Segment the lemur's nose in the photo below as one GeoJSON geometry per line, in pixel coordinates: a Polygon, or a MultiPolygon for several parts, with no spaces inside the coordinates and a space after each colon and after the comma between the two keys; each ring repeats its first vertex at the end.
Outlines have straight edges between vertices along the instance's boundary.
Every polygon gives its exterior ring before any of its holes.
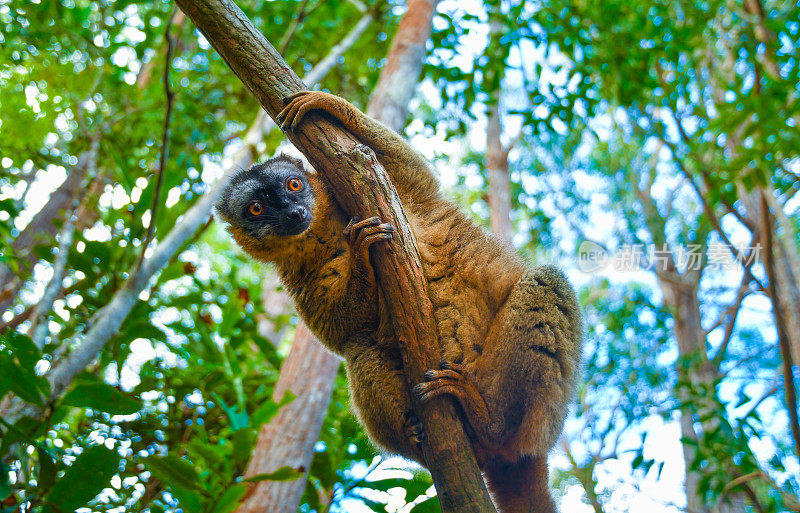
{"type": "Polygon", "coordinates": [[[301,222],[307,218],[308,212],[306,208],[302,206],[298,206],[298,207],[290,211],[286,216],[293,221],[297,222],[301,222]]]}

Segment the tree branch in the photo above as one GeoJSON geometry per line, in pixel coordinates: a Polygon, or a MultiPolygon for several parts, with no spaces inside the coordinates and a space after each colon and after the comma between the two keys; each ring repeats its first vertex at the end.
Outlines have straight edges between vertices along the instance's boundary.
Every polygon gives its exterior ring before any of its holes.
{"type": "MultiPolygon", "coordinates": [[[[721,325],[725,324],[725,332],[723,340],[717,351],[711,360],[715,367],[719,368],[724,358],[734,330],[736,320],[743,301],[749,290],[748,284],[747,273],[744,273],[737,295],[736,299],[726,310],[720,317],[719,321],[706,332],[707,335],[721,325]]],[[[752,265],[751,261],[748,265],[748,267],[752,265]]]]}
{"type": "Polygon", "coordinates": [[[301,0],[300,4],[297,9],[293,17],[289,27],[284,34],[277,46],[278,52],[283,56],[288,46],[306,15],[306,8],[309,0],[301,0]]]}
{"type": "Polygon", "coordinates": [[[156,187],[153,196],[153,201],[150,212],[150,218],[145,239],[142,244],[140,254],[136,264],[134,272],[138,271],[145,257],[145,253],[155,234],[155,227],[160,204],[160,195],[163,183],[164,170],[166,163],[168,148],[168,140],[172,109],[174,101],[174,92],[172,91],[169,78],[175,44],[175,40],[171,33],[172,24],[175,19],[174,12],[178,7],[174,7],[165,29],[165,37],[167,41],[167,52],[163,74],[163,78],[166,101],[166,109],[162,134],[162,141],[156,187]]]}
{"type": "Polygon", "coordinates": [[[41,350],[45,344],[45,340],[49,332],[48,317],[53,305],[61,290],[66,269],[67,256],[71,247],[76,226],[76,207],[66,216],[60,236],[58,251],[53,264],[53,274],[45,289],[42,299],[37,303],[31,316],[31,325],[29,330],[34,344],[41,350]]]}
{"type": "Polygon", "coordinates": [[[768,287],[770,297],[773,298],[773,311],[780,350],[782,355],[786,406],[788,411],[792,435],[797,455],[800,455],[800,420],[798,416],[798,405],[797,394],[792,369],[793,365],[789,339],[789,335],[786,330],[787,325],[781,305],[776,300],[777,296],[777,274],[775,270],[774,248],[772,237],[773,226],[769,203],[766,197],[766,192],[761,190],[761,228],[764,234],[765,254],[763,261],[769,282],[768,287]]]}

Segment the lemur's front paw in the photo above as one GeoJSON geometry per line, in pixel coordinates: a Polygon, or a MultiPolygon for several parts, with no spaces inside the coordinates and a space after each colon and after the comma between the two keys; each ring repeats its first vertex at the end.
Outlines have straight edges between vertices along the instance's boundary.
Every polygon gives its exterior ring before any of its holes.
{"type": "Polygon", "coordinates": [[[318,91],[302,91],[283,98],[283,103],[286,105],[276,118],[282,130],[295,130],[308,111],[315,109],[324,109],[326,102],[326,94],[318,91]]]}
{"type": "Polygon", "coordinates": [[[453,395],[461,399],[474,390],[474,385],[466,374],[466,369],[461,365],[446,361],[442,361],[440,365],[440,370],[429,369],[423,374],[426,382],[415,385],[412,391],[423,403],[441,395],[453,395]]]}
{"type": "Polygon", "coordinates": [[[414,444],[417,445],[421,444],[426,439],[423,423],[410,411],[405,413],[405,419],[403,427],[405,436],[414,444]]]}
{"type": "Polygon", "coordinates": [[[395,230],[394,226],[388,223],[382,223],[378,217],[372,217],[365,220],[361,220],[357,217],[353,217],[345,228],[343,232],[349,243],[354,253],[364,256],[368,256],[368,248],[374,243],[388,241],[392,239],[395,230]]]}

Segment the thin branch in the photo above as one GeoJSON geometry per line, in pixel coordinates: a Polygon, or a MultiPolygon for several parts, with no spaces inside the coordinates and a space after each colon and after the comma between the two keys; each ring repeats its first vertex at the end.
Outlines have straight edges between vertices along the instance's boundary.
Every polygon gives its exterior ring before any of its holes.
{"type": "MultiPolygon", "coordinates": [[[[734,330],[735,323],[743,301],[747,295],[749,290],[746,272],[743,276],[738,292],[736,300],[732,303],[720,317],[718,323],[706,332],[706,335],[721,325],[725,324],[725,334],[722,342],[715,355],[711,360],[715,365],[718,368],[724,358],[734,330]]],[[[751,261],[748,265],[748,267],[752,265],[751,261]]]]}
{"type": "Polygon", "coordinates": [[[508,144],[503,147],[503,151],[506,156],[507,157],[510,152],[523,140],[525,136],[522,126],[519,131],[515,137],[510,140],[508,144]]]}
{"type": "Polygon", "coordinates": [[[748,474],[740,476],[727,483],[721,494],[723,496],[728,495],[730,491],[737,487],[740,487],[744,489],[754,507],[759,513],[763,513],[765,511],[752,489],[748,484],[749,481],[760,477],[764,473],[759,470],[748,474]]]}
{"type": "Polygon", "coordinates": [[[290,25],[276,47],[281,56],[283,56],[294,35],[306,16],[306,9],[307,5],[310,0],[301,0],[301,1],[293,17],[290,25]]]}
{"type": "Polygon", "coordinates": [[[58,295],[61,291],[66,268],[67,257],[71,248],[77,220],[76,211],[76,206],[66,217],[61,231],[58,252],[53,264],[53,276],[46,286],[44,294],[31,317],[31,326],[29,332],[32,336],[32,342],[41,350],[49,332],[48,321],[48,316],[58,295]]]}
{"type": "Polygon", "coordinates": [[[366,4],[365,4],[360,0],[348,0],[351,4],[355,6],[359,11],[363,13],[368,13],[369,9],[366,4]]]}
{"type": "MultiPolygon", "coordinates": [[[[745,226],[753,232],[755,232],[756,228],[751,221],[746,218],[730,203],[724,197],[720,196],[720,200],[728,212],[735,216],[740,223],[745,226]]],[[[670,109],[674,121],[679,133],[687,148],[691,149],[691,139],[683,127],[681,119],[675,112],[670,109]]],[[[698,159],[702,165],[701,172],[706,191],[712,189],[710,181],[710,176],[707,170],[709,166],[700,155],[698,159]]],[[[675,159],[680,160],[677,155],[675,146],[666,140],[666,138],[660,137],[670,148],[675,159]]]]}
{"type": "Polygon", "coordinates": [[[741,418],[746,418],[750,416],[764,401],[776,393],[778,389],[778,380],[775,380],[772,386],[771,385],[741,418]]]}
{"type": "Polygon", "coordinates": [[[666,220],[660,213],[650,191],[655,181],[655,172],[651,170],[648,176],[648,183],[643,186],[639,186],[638,176],[633,176],[631,180],[636,190],[636,193],[641,203],[645,218],[645,222],[650,232],[653,242],[656,246],[660,246],[659,251],[666,251],[666,264],[663,269],[659,269],[657,265],[654,269],[660,278],[679,283],[683,283],[682,277],[675,264],[673,252],[666,240],[665,233],[666,220]]]}
{"type": "MultiPolygon", "coordinates": [[[[152,75],[152,72],[155,67],[156,61],[155,54],[151,58],[142,64],[136,78],[135,83],[137,90],[143,90],[148,84],[152,75]]],[[[185,15],[181,10],[173,10],[167,22],[168,24],[172,24],[173,27],[182,27],[185,21],[185,15]]]]}
{"type": "MultiPolygon", "coordinates": [[[[383,458],[378,457],[368,468],[366,474],[359,479],[353,481],[343,488],[342,493],[342,499],[346,498],[353,490],[367,481],[367,479],[377,468],[383,461],[383,458]]],[[[330,500],[324,509],[322,513],[328,513],[333,504],[335,498],[334,491],[332,489],[330,500]]]]}
{"type": "Polygon", "coordinates": [[[777,282],[777,274],[775,270],[775,261],[773,251],[773,226],[769,203],[766,197],[766,192],[761,190],[761,228],[764,234],[765,250],[764,262],[769,281],[768,288],[773,305],[773,311],[780,349],[782,355],[786,406],[788,411],[792,435],[797,455],[800,456],[800,420],[798,416],[798,406],[797,393],[792,370],[793,364],[790,346],[789,335],[786,330],[786,321],[781,303],[778,299],[777,282]]]}
{"type": "Polygon", "coordinates": [[[8,321],[4,322],[0,322],[0,334],[10,330],[13,330],[21,324],[25,322],[32,316],[36,309],[36,305],[33,305],[13,317],[8,321]]]}
{"type": "Polygon", "coordinates": [[[175,40],[171,33],[172,24],[175,17],[174,14],[178,7],[175,6],[167,24],[165,31],[165,37],[168,43],[166,60],[163,75],[163,79],[166,98],[166,109],[162,137],[162,143],[156,187],[150,212],[150,218],[145,239],[142,244],[140,254],[134,272],[138,271],[145,257],[146,250],[154,238],[156,222],[160,204],[160,193],[162,188],[164,171],[166,164],[168,149],[168,140],[172,109],[174,101],[174,94],[170,85],[170,73],[172,62],[172,58],[175,46],[175,40]]]}

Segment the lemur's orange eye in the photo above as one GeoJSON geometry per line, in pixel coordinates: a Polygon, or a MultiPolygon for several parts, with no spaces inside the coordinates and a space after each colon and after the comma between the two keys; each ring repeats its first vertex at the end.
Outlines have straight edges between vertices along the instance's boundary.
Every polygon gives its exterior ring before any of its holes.
{"type": "Polygon", "coordinates": [[[297,192],[301,190],[303,188],[303,184],[300,179],[296,178],[291,178],[287,180],[286,185],[288,189],[289,190],[293,192],[297,192]]]}
{"type": "Polygon", "coordinates": [[[250,203],[249,207],[249,211],[252,215],[256,216],[260,215],[263,211],[263,208],[260,202],[256,201],[254,201],[250,203]]]}

